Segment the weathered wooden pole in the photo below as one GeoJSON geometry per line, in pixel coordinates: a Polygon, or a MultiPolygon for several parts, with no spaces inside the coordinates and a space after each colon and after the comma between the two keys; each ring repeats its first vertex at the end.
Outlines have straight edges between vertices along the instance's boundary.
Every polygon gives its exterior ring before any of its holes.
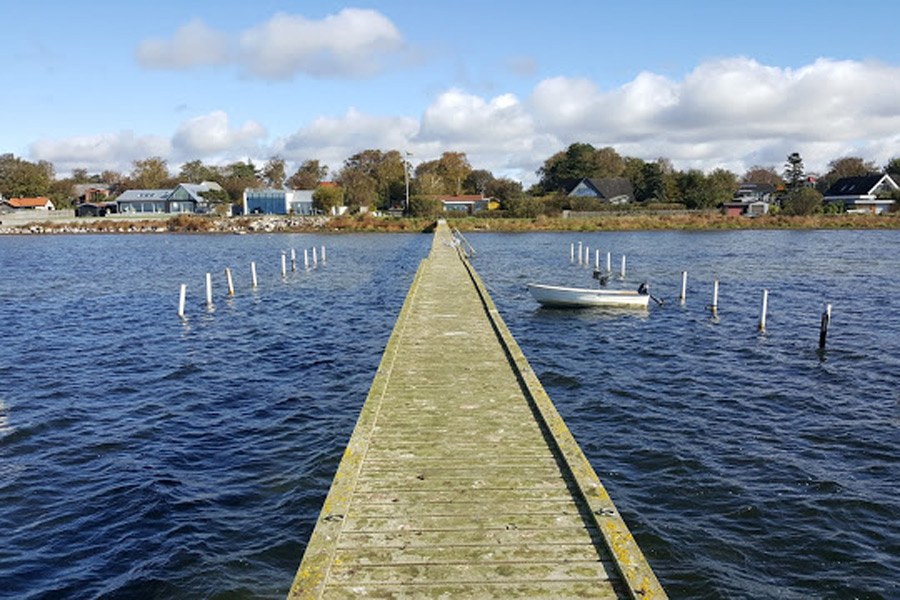
{"type": "Polygon", "coordinates": [[[184,314],[186,295],[186,284],[181,284],[180,289],[179,301],[178,312],[178,317],[184,319],[184,314]]]}
{"type": "Polygon", "coordinates": [[[286,252],[283,251],[281,257],[281,264],[282,278],[286,278],[287,274],[286,265],[286,252]]]}
{"type": "Polygon", "coordinates": [[[680,301],[682,304],[685,302],[686,298],[687,272],[688,271],[682,271],[682,283],[681,288],[680,301]]]}
{"type": "Polygon", "coordinates": [[[590,264],[590,250],[589,246],[586,245],[584,251],[584,266],[589,268],[590,264]]]}
{"type": "Polygon", "coordinates": [[[574,264],[575,256],[575,245],[573,241],[570,245],[570,262],[574,264]]]}
{"type": "Polygon", "coordinates": [[[313,247],[312,250],[313,263],[313,267],[318,267],[317,251],[316,247],[313,247]]]}
{"type": "Polygon", "coordinates": [[[768,290],[763,289],[763,296],[761,314],[759,324],[759,330],[764,332],[766,328],[766,316],[767,312],[768,290]]]}
{"type": "Polygon", "coordinates": [[[211,307],[213,303],[212,300],[212,282],[211,273],[206,273],[206,298],[207,306],[211,307]]]}
{"type": "Polygon", "coordinates": [[[230,268],[225,268],[228,290],[230,296],[234,296],[234,289],[233,280],[230,268]]]}
{"type": "Polygon", "coordinates": [[[600,264],[600,252],[599,250],[595,250],[595,269],[599,270],[600,264]]]}
{"type": "Polygon", "coordinates": [[[321,259],[324,264],[326,261],[326,250],[324,245],[322,246],[321,247],[321,259]]]}
{"type": "Polygon", "coordinates": [[[827,333],[830,325],[832,306],[829,302],[826,306],[821,318],[819,341],[819,346],[820,350],[824,350],[826,346],[827,333]]]}
{"type": "Polygon", "coordinates": [[[304,267],[307,271],[309,268],[309,257],[308,250],[304,248],[304,267]]]}
{"type": "Polygon", "coordinates": [[[611,252],[607,252],[606,261],[606,271],[607,273],[611,273],[611,252]]]}
{"type": "Polygon", "coordinates": [[[296,272],[296,253],[294,248],[291,248],[291,268],[292,272],[296,272]]]}
{"type": "Polygon", "coordinates": [[[626,274],[626,255],[622,254],[621,269],[621,278],[624,279],[626,274]]]}
{"type": "Polygon", "coordinates": [[[251,270],[252,288],[256,289],[258,286],[257,274],[256,263],[251,261],[251,270]]]}
{"type": "Polygon", "coordinates": [[[583,257],[582,253],[583,249],[583,244],[579,240],[578,245],[578,264],[581,265],[583,261],[583,257]]]}

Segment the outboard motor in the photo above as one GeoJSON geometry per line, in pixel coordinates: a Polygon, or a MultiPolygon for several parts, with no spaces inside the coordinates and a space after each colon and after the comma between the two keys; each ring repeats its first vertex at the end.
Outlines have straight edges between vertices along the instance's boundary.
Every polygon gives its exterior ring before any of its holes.
{"type": "Polygon", "coordinates": [[[594,269],[592,277],[598,281],[600,286],[606,286],[609,279],[609,275],[598,269],[594,269]]]}
{"type": "Polygon", "coordinates": [[[649,295],[649,287],[647,283],[646,282],[642,282],[639,286],[638,291],[637,289],[638,294],[645,295],[649,295]]]}

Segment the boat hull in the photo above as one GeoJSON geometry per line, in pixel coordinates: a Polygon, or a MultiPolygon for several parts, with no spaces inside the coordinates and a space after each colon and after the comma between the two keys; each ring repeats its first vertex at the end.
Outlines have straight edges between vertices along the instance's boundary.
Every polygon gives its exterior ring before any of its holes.
{"type": "Polygon", "coordinates": [[[647,308],[650,297],[648,294],[640,294],[635,291],[576,288],[538,284],[528,284],[528,288],[533,297],[543,306],[552,307],[564,307],[569,308],[592,307],[647,308]]]}

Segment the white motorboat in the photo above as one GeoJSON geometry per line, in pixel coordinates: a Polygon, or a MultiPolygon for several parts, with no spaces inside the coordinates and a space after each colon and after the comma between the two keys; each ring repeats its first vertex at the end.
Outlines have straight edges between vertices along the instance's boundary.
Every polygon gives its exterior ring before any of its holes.
{"type": "Polygon", "coordinates": [[[642,291],[577,288],[529,283],[528,288],[533,297],[543,306],[576,308],[581,307],[596,307],[647,308],[651,297],[649,293],[643,293],[646,289],[644,285],[642,291]]]}

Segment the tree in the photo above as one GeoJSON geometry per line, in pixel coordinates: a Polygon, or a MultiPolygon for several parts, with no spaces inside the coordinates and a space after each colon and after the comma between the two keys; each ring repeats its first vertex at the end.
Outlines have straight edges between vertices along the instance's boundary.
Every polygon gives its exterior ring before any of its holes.
{"type": "Polygon", "coordinates": [[[133,169],[129,178],[129,187],[136,189],[161,189],[170,185],[170,174],[168,170],[167,161],[160,157],[156,156],[145,159],[133,161],[133,169]]]}
{"type": "Polygon", "coordinates": [[[542,214],[545,208],[544,203],[541,199],[532,197],[526,197],[525,195],[511,198],[505,204],[504,208],[509,216],[515,218],[536,218],[542,214]]]}
{"type": "Polygon", "coordinates": [[[443,182],[443,187],[446,193],[458,195],[462,193],[462,186],[463,182],[473,170],[467,158],[465,153],[457,152],[444,152],[438,161],[437,168],[437,173],[443,182]]]}
{"type": "Polygon", "coordinates": [[[806,187],[802,187],[790,196],[785,202],[782,212],[787,215],[810,215],[819,211],[822,206],[823,197],[820,192],[812,188],[806,187]]]}
{"type": "Polygon", "coordinates": [[[47,196],[50,192],[53,177],[51,164],[42,161],[37,164],[15,157],[12,153],[0,155],[0,192],[9,197],[28,197],[47,196]]]}
{"type": "Polygon", "coordinates": [[[566,191],[582,178],[608,178],[622,176],[625,170],[625,162],[619,154],[611,147],[596,149],[591,145],[586,143],[573,143],[563,152],[556,153],[547,160],[542,167],[537,170],[541,188],[545,191],[566,191]]]}
{"type": "Polygon", "coordinates": [[[77,168],[73,169],[71,177],[72,183],[77,184],[81,184],[88,183],[92,180],[86,168],[77,168]]]}
{"type": "Polygon", "coordinates": [[[439,199],[431,196],[416,195],[410,198],[410,202],[409,211],[411,216],[418,217],[433,217],[439,215],[443,212],[443,204],[439,199]]]}
{"type": "Polygon", "coordinates": [[[790,197],[805,186],[805,175],[803,161],[799,153],[795,152],[788,155],[783,177],[788,195],[790,197]]]}
{"type": "Polygon", "coordinates": [[[864,176],[877,171],[877,167],[872,161],[866,161],[859,157],[848,156],[832,160],[829,164],[829,171],[817,181],[817,186],[820,191],[825,191],[841,178],[848,177],[864,176]]]}
{"type": "Polygon", "coordinates": [[[258,170],[252,162],[248,160],[246,163],[242,162],[235,162],[228,165],[223,169],[223,178],[220,184],[227,193],[232,203],[237,204],[241,203],[245,189],[250,188],[257,188],[261,186],[262,182],[259,177],[258,170]]]}
{"type": "Polygon", "coordinates": [[[205,191],[202,191],[198,194],[205,199],[210,206],[213,213],[223,215],[227,214],[227,205],[230,204],[230,197],[227,191],[223,189],[210,189],[205,191]]]}
{"type": "Polygon", "coordinates": [[[523,191],[522,184],[509,178],[500,178],[492,180],[487,186],[486,191],[487,196],[496,199],[504,208],[508,204],[510,200],[523,196],[523,191]]]}
{"type": "Polygon", "coordinates": [[[896,183],[900,184],[900,180],[898,180],[898,176],[900,176],[900,157],[895,157],[890,159],[883,169],[885,173],[889,174],[896,183]]]}
{"type": "Polygon", "coordinates": [[[320,164],[318,160],[309,159],[304,161],[290,178],[286,182],[290,188],[304,190],[317,189],[318,184],[325,180],[327,176],[328,167],[320,164]]]}
{"type": "Polygon", "coordinates": [[[194,160],[185,163],[181,166],[178,177],[179,181],[184,182],[198,184],[207,181],[220,181],[223,177],[221,172],[217,167],[205,165],[201,160],[194,160]]]}
{"type": "Polygon", "coordinates": [[[312,197],[314,208],[320,211],[324,214],[330,214],[332,208],[342,206],[344,201],[344,193],[342,189],[333,185],[320,185],[314,191],[312,197]]]}
{"type": "Polygon", "coordinates": [[[681,200],[689,209],[701,209],[714,207],[717,201],[715,189],[709,184],[705,175],[700,170],[692,169],[686,172],[676,173],[675,178],[681,200]]]}
{"type": "Polygon", "coordinates": [[[710,193],[712,197],[712,205],[717,205],[731,200],[738,189],[737,179],[736,175],[724,169],[719,168],[712,171],[706,178],[707,185],[710,189],[710,193]]]}
{"type": "Polygon", "coordinates": [[[382,152],[378,150],[369,149],[356,154],[345,160],[342,168],[336,178],[337,183],[344,189],[346,205],[354,208],[362,206],[389,206],[402,204],[405,197],[405,168],[402,156],[398,151],[382,152]]]}
{"type": "Polygon", "coordinates": [[[785,183],[782,178],[776,171],[774,167],[767,167],[759,165],[754,165],[747,170],[741,178],[741,183],[752,184],[769,184],[777,188],[785,183]]]}
{"type": "Polygon", "coordinates": [[[271,188],[278,189],[282,189],[286,178],[285,163],[284,159],[278,156],[272,156],[264,165],[262,171],[262,177],[266,185],[271,188]]]}
{"type": "Polygon", "coordinates": [[[463,183],[463,192],[469,194],[479,194],[484,195],[488,186],[495,178],[491,172],[483,169],[477,169],[470,172],[463,183]]]}

